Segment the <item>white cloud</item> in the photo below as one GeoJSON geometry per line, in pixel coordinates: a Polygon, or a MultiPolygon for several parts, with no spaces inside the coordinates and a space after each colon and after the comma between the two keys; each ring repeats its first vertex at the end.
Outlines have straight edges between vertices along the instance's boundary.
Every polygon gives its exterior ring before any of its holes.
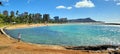
{"type": "Polygon", "coordinates": [[[116,5],[120,5],[120,3],[116,3],[116,5]]]}
{"type": "MultiPolygon", "coordinates": [[[[73,5],[77,8],[85,8],[83,7],[87,8],[90,8],[95,7],[94,3],[90,0],[84,0],[80,1],[75,3],[77,4],[73,5]]],[[[73,8],[72,6],[67,7],[62,5],[58,6],[57,5],[56,9],[68,9],[69,10],[73,8]]]]}
{"type": "Polygon", "coordinates": [[[60,6],[55,7],[58,9],[65,9],[66,7],[62,5],[60,6]]]}
{"type": "Polygon", "coordinates": [[[90,0],[84,0],[77,2],[75,5],[76,8],[85,8],[83,7],[90,8],[95,7],[94,3],[90,0]]]}
{"type": "Polygon", "coordinates": [[[72,9],[72,7],[67,7],[68,10],[72,9]]]}
{"type": "Polygon", "coordinates": [[[62,5],[58,6],[57,5],[56,9],[68,9],[69,10],[73,8],[71,7],[66,7],[62,5]]]}

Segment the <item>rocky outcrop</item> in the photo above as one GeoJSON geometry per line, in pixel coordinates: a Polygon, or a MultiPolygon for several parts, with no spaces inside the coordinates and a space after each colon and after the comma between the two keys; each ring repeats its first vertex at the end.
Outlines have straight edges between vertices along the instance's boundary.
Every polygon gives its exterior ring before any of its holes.
{"type": "Polygon", "coordinates": [[[82,46],[70,47],[66,47],[66,49],[75,50],[95,50],[93,51],[100,50],[107,50],[109,48],[115,49],[119,47],[120,46],[108,45],[99,45],[97,46],[82,46]]]}
{"type": "Polygon", "coordinates": [[[70,22],[98,22],[90,18],[84,18],[82,19],[74,19],[67,21],[70,22]]]}

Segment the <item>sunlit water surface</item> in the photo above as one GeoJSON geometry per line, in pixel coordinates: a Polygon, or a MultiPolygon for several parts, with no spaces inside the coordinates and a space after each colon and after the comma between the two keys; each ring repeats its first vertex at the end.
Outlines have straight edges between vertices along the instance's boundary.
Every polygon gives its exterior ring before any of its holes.
{"type": "Polygon", "coordinates": [[[18,37],[18,33],[21,33],[22,35],[22,40],[26,42],[34,43],[39,44],[44,44],[55,45],[70,46],[83,46],[94,45],[98,45],[109,44],[116,45],[120,44],[120,27],[100,25],[80,24],[67,24],[65,25],[46,26],[42,27],[26,28],[17,29],[9,30],[5,30],[5,32],[11,36],[11,37],[16,38],[18,37]]]}

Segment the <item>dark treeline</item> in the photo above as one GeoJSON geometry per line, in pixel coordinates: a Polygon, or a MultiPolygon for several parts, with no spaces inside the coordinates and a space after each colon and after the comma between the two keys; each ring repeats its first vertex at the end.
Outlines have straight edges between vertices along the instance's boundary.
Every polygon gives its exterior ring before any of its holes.
{"type": "Polygon", "coordinates": [[[59,16],[55,16],[54,19],[52,19],[50,18],[50,14],[43,14],[43,15],[39,13],[32,14],[27,12],[21,13],[19,13],[19,11],[14,12],[14,11],[9,12],[6,10],[1,13],[0,14],[0,23],[7,23],[5,24],[14,23],[12,24],[17,23],[17,24],[20,23],[30,23],[28,24],[33,23],[63,23],[67,22],[67,18],[60,18],[59,20],[59,16]]]}

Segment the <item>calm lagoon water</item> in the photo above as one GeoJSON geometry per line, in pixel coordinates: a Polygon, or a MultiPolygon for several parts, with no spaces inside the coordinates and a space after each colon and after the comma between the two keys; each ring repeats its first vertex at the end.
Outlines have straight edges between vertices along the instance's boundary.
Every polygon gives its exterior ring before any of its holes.
{"type": "Polygon", "coordinates": [[[9,30],[5,30],[5,32],[11,36],[11,37],[16,38],[18,37],[18,33],[21,33],[22,35],[22,40],[26,42],[34,43],[39,44],[44,44],[55,45],[70,46],[81,46],[96,45],[111,44],[116,45],[120,44],[120,27],[111,26],[99,25],[95,25],[79,24],[65,24],[67,25],[63,25],[47,26],[42,27],[26,28],[17,29],[9,30]]]}

